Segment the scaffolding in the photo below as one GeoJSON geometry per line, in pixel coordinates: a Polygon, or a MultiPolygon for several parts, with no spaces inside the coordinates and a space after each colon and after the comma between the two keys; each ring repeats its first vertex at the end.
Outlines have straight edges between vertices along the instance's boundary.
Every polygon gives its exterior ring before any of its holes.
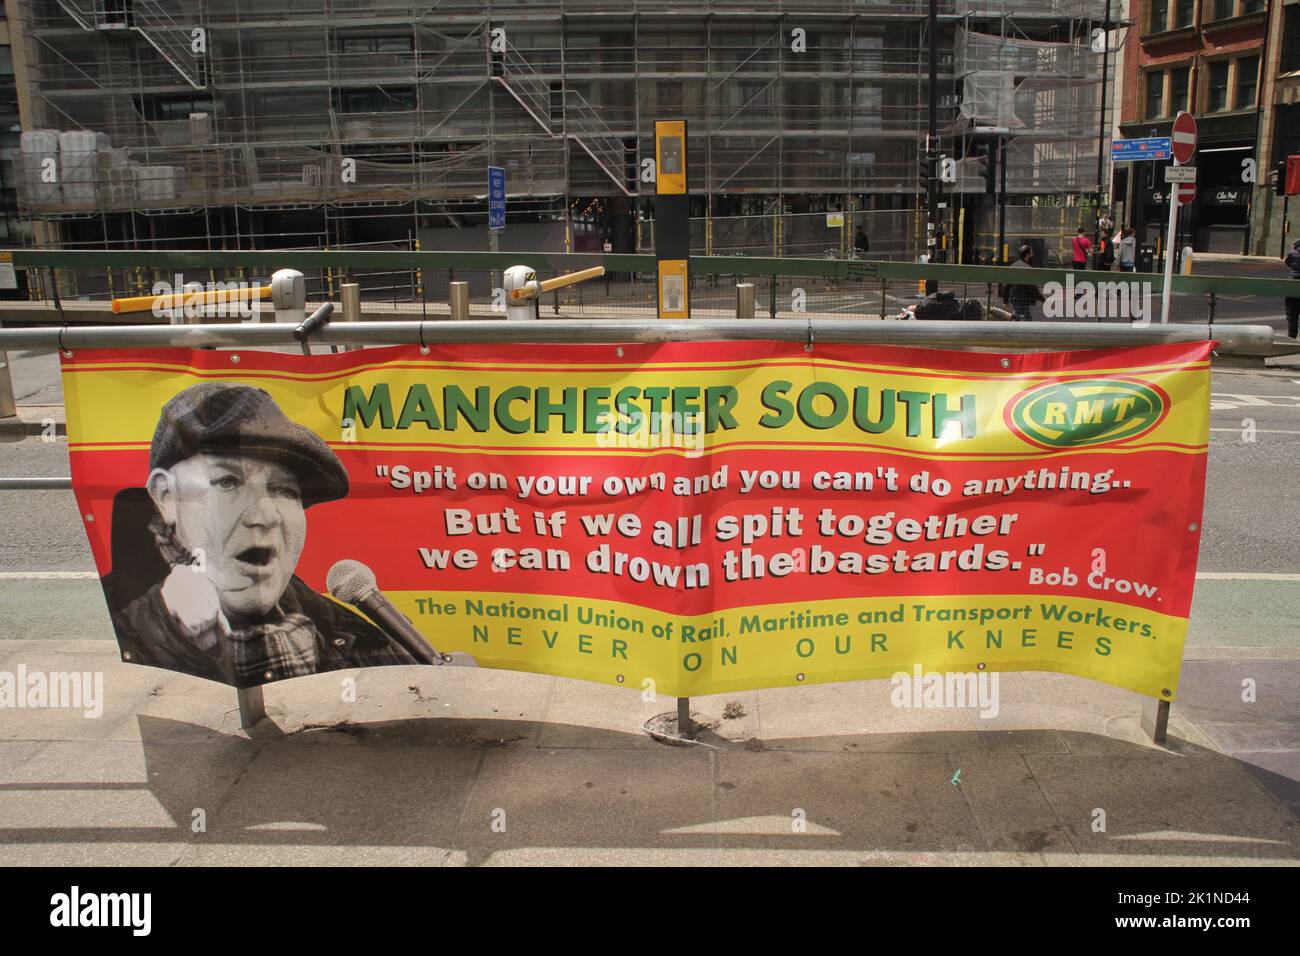
{"type": "MultiPolygon", "coordinates": [[[[29,110],[17,169],[21,214],[44,225],[42,244],[110,248],[484,248],[486,165],[507,169],[511,242],[562,251],[599,251],[611,237],[615,253],[646,247],[654,182],[646,173],[657,118],[684,118],[690,128],[688,162],[702,249],[790,255],[849,248],[855,223],[882,237],[881,253],[910,258],[922,251],[916,219],[926,118],[925,0],[784,0],[780,3],[569,0],[281,0],[23,0],[18,5],[26,51],[29,110]],[[830,232],[820,211],[844,212],[846,225],[830,232]]],[[[1106,0],[940,0],[940,126],[958,157],[980,124],[1010,127],[1008,193],[1068,196],[1095,191],[1100,67],[1087,42],[1106,0]]],[[[984,183],[967,161],[953,193],[978,193],[984,183]]]]}

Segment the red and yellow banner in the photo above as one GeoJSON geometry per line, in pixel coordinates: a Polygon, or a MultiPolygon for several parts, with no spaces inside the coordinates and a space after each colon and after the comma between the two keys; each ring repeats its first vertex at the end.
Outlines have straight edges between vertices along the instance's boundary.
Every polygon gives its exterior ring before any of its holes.
{"type": "Polygon", "coordinates": [[[1048,670],[1083,676],[1169,700],[1175,696],[1197,561],[1208,442],[1209,343],[1067,353],[1004,355],[872,347],[736,342],[646,345],[394,347],[323,356],[221,351],[85,351],[63,360],[73,481],[125,653],[130,659],[245,684],[324,669],[404,662],[401,639],[370,605],[324,596],[336,562],[367,565],[379,591],[438,652],[463,663],[567,676],[686,696],[774,686],[887,677],[898,672],[1048,670]]]}

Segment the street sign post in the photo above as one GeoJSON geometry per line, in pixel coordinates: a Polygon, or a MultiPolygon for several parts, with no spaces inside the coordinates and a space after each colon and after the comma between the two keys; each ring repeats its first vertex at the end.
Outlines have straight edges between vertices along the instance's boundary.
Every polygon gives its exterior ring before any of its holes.
{"type": "Polygon", "coordinates": [[[1172,127],[1171,143],[1173,155],[1173,165],[1166,168],[1166,183],[1170,184],[1169,213],[1166,237],[1164,280],[1162,290],[1161,324],[1168,323],[1170,314],[1175,250],[1177,243],[1177,219],[1179,207],[1192,201],[1196,193],[1194,167],[1187,170],[1179,170],[1182,166],[1190,161],[1195,151],[1197,138],[1197,125],[1193,116],[1184,110],[1177,114],[1172,127]]]}
{"type": "Polygon", "coordinates": [[[1169,160],[1172,155],[1172,142],[1170,137],[1152,137],[1148,138],[1112,140],[1112,162],[1157,161],[1169,160]]]}

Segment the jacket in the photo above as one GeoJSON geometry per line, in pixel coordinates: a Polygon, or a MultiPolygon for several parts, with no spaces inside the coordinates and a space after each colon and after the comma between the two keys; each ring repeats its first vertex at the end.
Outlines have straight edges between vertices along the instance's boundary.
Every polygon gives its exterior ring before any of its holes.
{"type": "MultiPolygon", "coordinates": [[[[1003,287],[1003,300],[1013,307],[1032,306],[1045,299],[1036,284],[1022,283],[1020,284],[1008,284],[1003,287]]],[[[1030,265],[1023,260],[1017,260],[1010,268],[1033,269],[1030,265]]]]}
{"type": "Polygon", "coordinates": [[[1136,236],[1129,236],[1120,239],[1118,243],[1118,257],[1121,265],[1134,265],[1136,257],[1136,249],[1137,243],[1136,236]]]}
{"type": "Polygon", "coordinates": [[[1086,263],[1089,251],[1092,249],[1092,243],[1084,236],[1076,236],[1072,241],[1072,248],[1073,262],[1080,263],[1086,263]]]}
{"type": "MultiPolygon", "coordinates": [[[[176,625],[161,596],[161,580],[140,597],[125,607],[114,611],[113,620],[123,660],[159,667],[238,686],[258,686],[267,680],[236,682],[225,672],[219,644],[209,651],[203,650],[176,625]]],[[[358,667],[422,663],[371,623],[346,607],[317,593],[295,575],[276,608],[282,614],[300,613],[309,618],[314,626],[318,660],[317,672],[358,667]]],[[[276,681],[289,675],[271,677],[276,681]]]]}
{"type": "Polygon", "coordinates": [[[1286,265],[1290,271],[1290,278],[1300,278],[1300,250],[1292,248],[1287,254],[1284,259],[1286,265]]]}

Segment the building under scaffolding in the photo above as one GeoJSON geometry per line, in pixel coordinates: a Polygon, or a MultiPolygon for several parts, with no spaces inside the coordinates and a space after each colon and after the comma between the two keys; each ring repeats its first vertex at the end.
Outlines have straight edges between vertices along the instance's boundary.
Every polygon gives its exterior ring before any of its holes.
{"type": "MultiPolygon", "coordinates": [[[[82,248],[486,248],[486,166],[506,167],[510,210],[501,248],[623,252],[652,249],[654,121],[687,119],[695,249],[702,254],[838,255],[852,249],[855,227],[864,227],[872,257],[912,258],[925,251],[922,158],[927,121],[926,0],[783,0],[779,3],[574,0],[281,0],[9,0],[24,130],[18,167],[20,209],[35,244],[82,248]]],[[[1107,17],[1107,0],[939,0],[940,152],[957,161],[958,181],[943,185],[949,260],[993,254],[999,199],[1009,202],[1007,241],[1074,229],[1083,213],[1071,204],[1097,201],[1109,118],[1103,116],[1103,58],[1091,38],[1107,17]],[[997,159],[1005,147],[1005,189],[997,159]]]]}

